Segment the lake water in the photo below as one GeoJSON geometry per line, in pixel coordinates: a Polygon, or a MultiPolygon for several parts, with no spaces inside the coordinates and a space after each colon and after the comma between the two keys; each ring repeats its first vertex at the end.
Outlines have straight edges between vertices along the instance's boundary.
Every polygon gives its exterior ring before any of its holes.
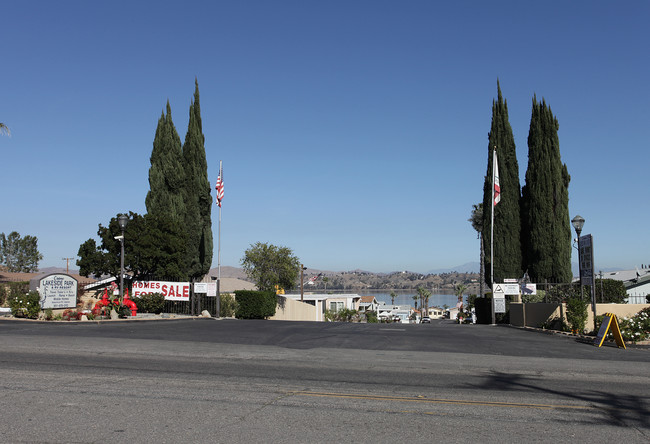
{"type": "MultiPolygon", "coordinates": [[[[373,296],[377,299],[379,303],[385,302],[387,304],[391,304],[390,290],[388,293],[384,290],[359,290],[357,291],[351,290],[349,291],[333,291],[331,295],[342,294],[358,294],[361,296],[373,296]]],[[[456,306],[458,300],[456,295],[452,294],[432,294],[429,299],[429,306],[443,308],[446,304],[449,308],[456,306]]],[[[395,294],[397,294],[394,301],[396,305],[405,305],[414,306],[415,302],[412,297],[417,294],[417,290],[394,290],[395,294]]],[[[467,303],[467,294],[463,298],[464,302],[467,303]]]]}

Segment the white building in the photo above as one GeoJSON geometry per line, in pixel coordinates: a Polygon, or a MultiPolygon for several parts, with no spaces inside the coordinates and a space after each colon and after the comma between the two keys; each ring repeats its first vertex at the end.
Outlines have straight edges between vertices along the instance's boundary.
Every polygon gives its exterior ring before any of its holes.
{"type": "MultiPolygon", "coordinates": [[[[316,306],[317,310],[317,321],[324,321],[324,314],[326,310],[333,311],[338,311],[344,309],[359,310],[359,301],[361,297],[357,294],[303,294],[303,302],[316,306]]],[[[301,294],[285,294],[284,296],[291,299],[299,301],[301,300],[301,294]]]]}

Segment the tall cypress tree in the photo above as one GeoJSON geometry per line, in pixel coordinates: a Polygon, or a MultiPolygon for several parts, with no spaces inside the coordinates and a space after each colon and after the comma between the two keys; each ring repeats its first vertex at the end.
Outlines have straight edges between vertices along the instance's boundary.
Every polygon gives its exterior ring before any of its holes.
{"type": "Polygon", "coordinates": [[[486,271],[491,270],[491,228],[493,152],[496,147],[501,195],[500,201],[494,209],[494,282],[503,282],[503,278],[518,278],[523,275],[522,266],[520,202],[520,191],[519,170],[513,133],[509,122],[507,102],[503,99],[499,82],[497,79],[498,98],[493,103],[491,129],[488,135],[488,165],[484,183],[482,234],[486,271]]]}
{"type": "Polygon", "coordinates": [[[190,278],[195,279],[207,274],[211,266],[213,253],[213,242],[211,218],[212,199],[210,194],[211,189],[207,173],[207,164],[201,120],[198,82],[195,78],[195,89],[194,98],[190,105],[188,129],[183,147],[183,164],[186,177],[184,193],[186,209],[185,216],[185,225],[187,233],[187,270],[190,278]]]}
{"type": "Polygon", "coordinates": [[[535,282],[570,282],[572,277],[570,260],[571,254],[571,229],[568,206],[568,187],[570,179],[566,165],[561,162],[558,133],[559,123],[543,99],[540,104],[534,95],[528,142],[528,167],[526,173],[526,183],[522,192],[522,239],[525,262],[531,279],[535,282]]]}
{"type": "Polygon", "coordinates": [[[149,178],[150,190],[147,194],[145,201],[147,212],[152,215],[164,217],[179,223],[184,222],[185,205],[183,191],[185,183],[185,176],[183,172],[183,161],[181,141],[172,120],[170,104],[168,100],[166,107],[167,114],[162,113],[158,123],[154,140],[152,153],[150,158],[151,166],[149,170],[149,178]]]}

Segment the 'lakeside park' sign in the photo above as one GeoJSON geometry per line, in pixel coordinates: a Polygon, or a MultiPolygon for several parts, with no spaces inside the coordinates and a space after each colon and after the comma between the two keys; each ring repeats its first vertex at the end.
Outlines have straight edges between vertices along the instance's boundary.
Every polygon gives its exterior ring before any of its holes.
{"type": "Polygon", "coordinates": [[[190,283],[188,282],[148,281],[134,281],[132,287],[133,297],[139,297],[145,294],[154,293],[160,293],[164,296],[165,300],[178,301],[189,301],[190,295],[190,283]]]}
{"type": "MultiPolygon", "coordinates": [[[[40,304],[42,309],[55,309],[74,308],[77,304],[77,297],[78,281],[73,277],[66,274],[57,274],[56,273],[42,277],[38,282],[37,288],[40,295],[40,304]]],[[[30,281],[30,288],[33,286],[30,281]]]]}

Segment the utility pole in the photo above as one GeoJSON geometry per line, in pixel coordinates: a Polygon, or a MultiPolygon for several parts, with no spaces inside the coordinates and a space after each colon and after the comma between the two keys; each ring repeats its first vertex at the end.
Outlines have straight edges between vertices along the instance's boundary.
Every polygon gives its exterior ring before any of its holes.
{"type": "Polygon", "coordinates": [[[69,274],[69,261],[75,259],[72,257],[68,258],[66,257],[61,259],[66,261],[66,274],[69,274]]]}

